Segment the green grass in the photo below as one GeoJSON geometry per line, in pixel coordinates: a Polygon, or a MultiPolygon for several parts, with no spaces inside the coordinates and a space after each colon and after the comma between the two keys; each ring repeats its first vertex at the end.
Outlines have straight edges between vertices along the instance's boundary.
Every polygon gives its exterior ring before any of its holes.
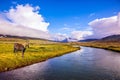
{"type": "Polygon", "coordinates": [[[12,41],[10,40],[5,39],[5,41],[3,40],[0,41],[1,42],[0,45],[0,72],[11,70],[21,67],[32,64],[46,60],[50,58],[51,58],[63,55],[73,51],[75,51],[79,49],[79,47],[72,47],[71,45],[58,43],[57,43],[46,41],[51,44],[43,44],[46,43],[45,41],[35,40],[37,41],[33,40],[30,40],[31,44],[30,42],[30,48],[27,48],[23,59],[21,56],[21,52],[13,53],[13,43],[16,42],[24,43],[26,41],[24,40],[16,39],[12,39],[12,41]],[[41,43],[42,41],[43,43],[42,45],[41,43]]]}
{"type": "Polygon", "coordinates": [[[78,43],[82,46],[92,47],[105,49],[113,51],[120,52],[120,42],[81,42],[83,43],[78,43]]]}

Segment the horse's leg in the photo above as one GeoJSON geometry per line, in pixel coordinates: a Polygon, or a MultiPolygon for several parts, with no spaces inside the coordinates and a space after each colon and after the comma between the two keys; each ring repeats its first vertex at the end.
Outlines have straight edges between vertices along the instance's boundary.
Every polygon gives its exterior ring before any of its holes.
{"type": "Polygon", "coordinates": [[[16,50],[15,47],[13,51],[15,54],[16,50]]]}
{"type": "Polygon", "coordinates": [[[22,58],[24,58],[24,52],[22,52],[22,58]]]}
{"type": "Polygon", "coordinates": [[[28,43],[28,47],[29,49],[29,45],[28,43]]]}
{"type": "Polygon", "coordinates": [[[17,50],[18,49],[14,48],[14,54],[16,55],[17,50]]]}
{"type": "Polygon", "coordinates": [[[24,53],[26,49],[25,47],[22,51],[22,57],[24,57],[24,53]]]}

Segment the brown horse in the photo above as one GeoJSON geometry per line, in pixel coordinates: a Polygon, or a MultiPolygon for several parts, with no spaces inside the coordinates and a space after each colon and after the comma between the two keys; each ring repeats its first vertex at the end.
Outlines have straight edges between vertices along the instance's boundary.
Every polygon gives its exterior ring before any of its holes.
{"type": "Polygon", "coordinates": [[[25,46],[19,43],[14,43],[14,53],[18,51],[22,51],[22,57],[24,57],[24,53],[26,49],[26,44],[25,46]]]}

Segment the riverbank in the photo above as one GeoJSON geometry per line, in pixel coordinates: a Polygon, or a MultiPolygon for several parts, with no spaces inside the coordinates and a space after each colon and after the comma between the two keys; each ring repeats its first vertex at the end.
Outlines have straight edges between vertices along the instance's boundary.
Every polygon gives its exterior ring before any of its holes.
{"type": "MultiPolygon", "coordinates": [[[[40,41],[37,41],[37,43],[30,43],[30,47],[26,49],[26,51],[23,59],[21,56],[21,52],[17,52],[15,55],[13,52],[13,43],[10,43],[10,40],[9,42],[5,43],[7,42],[0,43],[0,72],[7,71],[22,67],[30,65],[36,63],[47,60],[48,59],[59,56],[66,54],[70,52],[76,51],[77,50],[81,48],[77,47],[72,47],[72,45],[62,44],[58,43],[42,44],[41,45],[41,40],[39,44],[38,42],[40,41]]],[[[36,42],[35,40],[34,42],[36,42]]]]}
{"type": "Polygon", "coordinates": [[[89,47],[99,48],[113,51],[120,52],[120,44],[119,46],[120,43],[118,42],[82,42],[80,43],[79,44],[79,45],[89,47]]]}

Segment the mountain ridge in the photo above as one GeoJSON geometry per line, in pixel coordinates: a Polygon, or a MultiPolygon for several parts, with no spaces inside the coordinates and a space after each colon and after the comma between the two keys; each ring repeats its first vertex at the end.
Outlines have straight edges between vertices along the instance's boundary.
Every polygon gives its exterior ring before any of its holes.
{"type": "Polygon", "coordinates": [[[98,41],[103,42],[120,42],[120,34],[116,34],[118,35],[113,35],[107,36],[103,38],[98,40],[98,41]]]}

